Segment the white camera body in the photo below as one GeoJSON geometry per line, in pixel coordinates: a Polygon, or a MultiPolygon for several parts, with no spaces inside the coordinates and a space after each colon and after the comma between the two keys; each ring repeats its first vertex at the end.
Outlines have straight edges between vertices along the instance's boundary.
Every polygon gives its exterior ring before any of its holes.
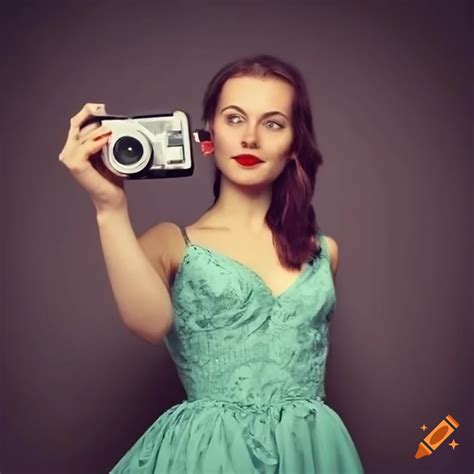
{"type": "Polygon", "coordinates": [[[193,174],[194,165],[191,142],[190,121],[186,113],[178,110],[170,113],[127,116],[111,115],[94,117],[87,122],[99,121],[112,131],[109,141],[102,149],[101,158],[105,166],[113,173],[126,179],[150,179],[189,176],[193,174]]]}

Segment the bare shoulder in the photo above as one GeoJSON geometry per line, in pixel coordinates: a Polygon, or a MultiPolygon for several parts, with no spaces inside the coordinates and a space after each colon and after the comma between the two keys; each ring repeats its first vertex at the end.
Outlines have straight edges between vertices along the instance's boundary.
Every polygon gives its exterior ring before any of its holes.
{"type": "Polygon", "coordinates": [[[335,278],[337,270],[339,262],[339,247],[337,242],[334,238],[327,235],[325,235],[326,240],[329,253],[330,253],[331,267],[332,272],[335,278]]]}
{"type": "MultiPolygon", "coordinates": [[[[158,243],[163,244],[156,246],[155,251],[160,252],[160,248],[163,250],[165,247],[176,242],[176,236],[180,231],[179,226],[171,222],[165,221],[156,224],[151,227],[139,237],[140,242],[146,245],[150,244],[154,246],[158,243]]],[[[167,247],[166,250],[170,250],[167,247]]]]}
{"type": "Polygon", "coordinates": [[[164,221],[156,224],[152,226],[141,235],[139,236],[138,241],[141,248],[161,278],[170,290],[174,276],[174,272],[176,265],[176,260],[182,246],[179,237],[181,231],[178,225],[172,222],[164,221]]]}

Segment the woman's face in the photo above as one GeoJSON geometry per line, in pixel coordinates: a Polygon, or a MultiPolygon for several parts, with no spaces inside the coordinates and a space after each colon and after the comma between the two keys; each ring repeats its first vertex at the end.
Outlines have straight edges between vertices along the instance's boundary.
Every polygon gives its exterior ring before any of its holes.
{"type": "Polygon", "coordinates": [[[238,77],[227,80],[223,87],[217,106],[213,126],[214,157],[217,168],[232,182],[244,185],[272,183],[280,174],[288,162],[289,154],[293,138],[292,115],[293,87],[281,79],[269,78],[238,77]],[[244,167],[231,157],[246,153],[255,155],[264,161],[257,166],[249,168],[244,167]],[[269,115],[264,114],[277,111],[281,113],[273,113],[269,115]]]}

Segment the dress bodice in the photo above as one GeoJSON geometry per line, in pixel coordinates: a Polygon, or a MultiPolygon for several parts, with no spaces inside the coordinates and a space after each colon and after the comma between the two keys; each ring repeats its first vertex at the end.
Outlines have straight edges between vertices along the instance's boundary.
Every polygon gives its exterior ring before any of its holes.
{"type": "Polygon", "coordinates": [[[174,314],[173,324],[165,339],[165,343],[175,363],[189,401],[205,398],[250,404],[269,403],[296,398],[325,400],[324,380],[329,341],[328,336],[330,317],[335,308],[336,298],[327,243],[322,233],[317,236],[321,249],[320,253],[305,264],[302,271],[292,285],[276,297],[259,275],[245,265],[219,252],[190,242],[184,228],[181,228],[186,244],[184,257],[176,273],[172,291],[174,314]]]}

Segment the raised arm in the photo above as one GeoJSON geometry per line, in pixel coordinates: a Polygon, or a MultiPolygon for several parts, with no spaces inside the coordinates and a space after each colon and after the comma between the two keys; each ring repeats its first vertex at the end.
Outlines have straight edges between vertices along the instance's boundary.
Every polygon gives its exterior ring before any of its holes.
{"type": "Polygon", "coordinates": [[[137,239],[131,224],[127,210],[124,209],[120,212],[97,213],[97,221],[104,258],[109,279],[122,321],[129,330],[151,343],[156,343],[161,340],[171,326],[173,313],[168,276],[170,271],[170,265],[171,259],[168,251],[173,224],[164,222],[154,226],[137,239]]]}

